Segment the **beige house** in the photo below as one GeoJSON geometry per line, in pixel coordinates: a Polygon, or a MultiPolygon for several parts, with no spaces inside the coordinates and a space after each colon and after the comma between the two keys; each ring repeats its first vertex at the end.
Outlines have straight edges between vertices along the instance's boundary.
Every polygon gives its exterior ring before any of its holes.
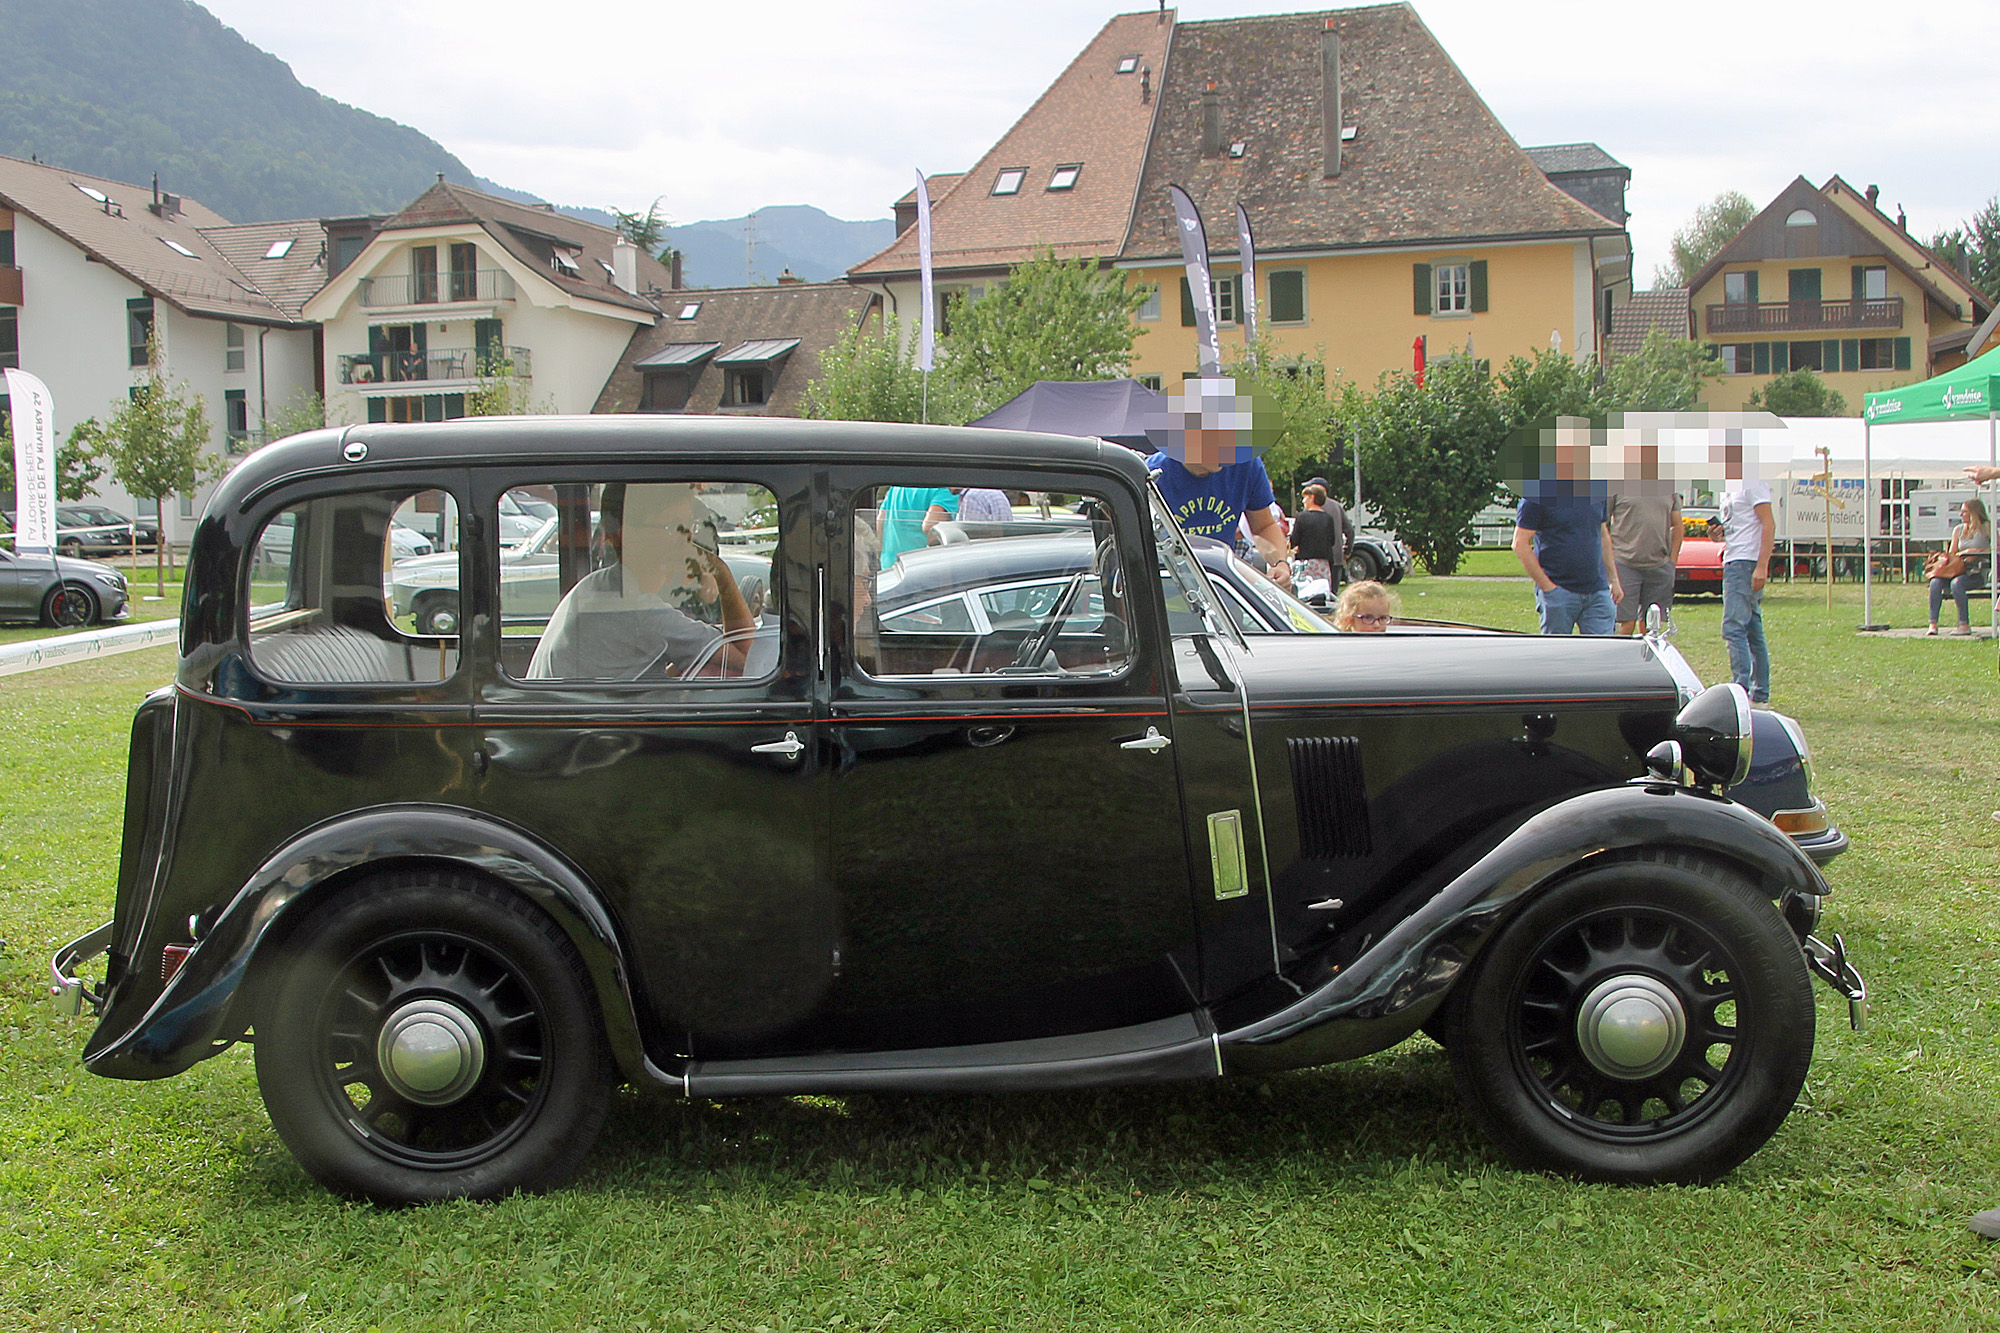
{"type": "Polygon", "coordinates": [[[1858,414],[1863,394],[1919,381],[1960,364],[1994,308],[1989,298],[1878,208],[1874,186],[1861,193],[1836,175],[1822,188],[1798,178],[1689,281],[1696,336],[1716,349],[1725,378],[1706,395],[1712,408],[1735,411],[1776,374],[1803,369],[1821,375],[1858,414]]]}
{"type": "Polygon", "coordinates": [[[392,217],[329,223],[334,273],[304,307],[305,316],[323,325],[323,369],[329,422],[448,420],[465,414],[465,398],[498,374],[521,380],[531,409],[580,414],[591,410],[637,330],[652,327],[675,280],[668,270],[611,229],[440,181],[392,217]]]}

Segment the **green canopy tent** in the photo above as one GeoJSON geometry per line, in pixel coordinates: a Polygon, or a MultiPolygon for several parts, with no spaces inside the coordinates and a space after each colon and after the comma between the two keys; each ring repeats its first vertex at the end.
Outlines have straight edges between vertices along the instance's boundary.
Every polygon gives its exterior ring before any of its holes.
{"type": "MultiPolygon", "coordinates": [[[[2000,463],[2000,346],[1960,366],[1919,383],[1864,395],[1864,471],[1866,494],[1874,496],[1872,472],[1872,429],[1877,425],[1917,424],[1983,418],[1989,422],[1989,463],[2000,463]]],[[[1870,533],[1874,523],[1863,524],[1864,623],[1873,626],[1870,533]]],[[[1990,621],[2000,633],[2000,608],[1989,598],[1990,621]]]]}

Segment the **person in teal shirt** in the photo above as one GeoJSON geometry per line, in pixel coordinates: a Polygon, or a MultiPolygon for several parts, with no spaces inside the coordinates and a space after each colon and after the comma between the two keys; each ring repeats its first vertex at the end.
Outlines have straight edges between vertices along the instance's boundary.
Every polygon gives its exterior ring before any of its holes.
{"type": "Polygon", "coordinates": [[[930,530],[939,522],[956,517],[959,504],[957,489],[941,487],[898,487],[889,488],[882,502],[880,523],[881,551],[880,567],[884,570],[891,568],[903,551],[922,548],[928,544],[930,530]]]}

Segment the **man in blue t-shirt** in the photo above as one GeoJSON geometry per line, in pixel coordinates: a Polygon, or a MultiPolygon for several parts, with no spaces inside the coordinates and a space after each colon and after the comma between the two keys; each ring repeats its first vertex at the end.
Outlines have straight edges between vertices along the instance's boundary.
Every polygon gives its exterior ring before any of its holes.
{"type": "Polygon", "coordinates": [[[1541,634],[1611,635],[1616,625],[1616,603],[1622,598],[1608,525],[1608,501],[1605,486],[1588,481],[1587,446],[1558,446],[1561,474],[1553,481],[1528,482],[1517,515],[1513,552],[1535,584],[1541,634]]]}
{"type": "Polygon", "coordinates": [[[959,504],[959,488],[898,486],[889,488],[881,504],[880,539],[880,568],[887,571],[904,551],[924,548],[929,542],[929,535],[936,524],[957,516],[959,504]]]}
{"type": "Polygon", "coordinates": [[[1183,387],[1184,399],[1169,399],[1177,411],[1185,401],[1185,424],[1179,432],[1168,431],[1168,447],[1147,457],[1148,469],[1157,473],[1156,484],[1178,526],[1188,535],[1212,537],[1234,545],[1239,520],[1247,522],[1252,540],[1266,562],[1273,580],[1289,588],[1290,545],[1272,510],[1276,498],[1262,459],[1248,452],[1239,437],[1248,437],[1248,413],[1240,410],[1233,380],[1187,381],[1183,387]]]}

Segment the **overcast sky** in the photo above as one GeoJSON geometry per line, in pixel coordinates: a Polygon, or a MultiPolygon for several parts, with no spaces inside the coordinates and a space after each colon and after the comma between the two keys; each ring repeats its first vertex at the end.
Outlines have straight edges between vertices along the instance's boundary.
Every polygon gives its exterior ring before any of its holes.
{"type": "MultiPolygon", "coordinates": [[[[765,205],[809,203],[845,219],[886,217],[916,170],[968,168],[1046,88],[1110,15],[1147,6],[1070,0],[677,3],[414,0],[199,0],[210,11],[326,95],[421,129],[485,177],[558,203],[643,210],[658,195],[671,222],[740,216],[765,205]]],[[[1418,0],[1417,11],[1521,144],[1594,141],[1632,169],[1631,226],[1642,288],[1694,208],[1723,189],[1741,189],[1762,207],[1795,176],[1881,184],[1884,211],[1905,207],[1918,237],[1960,222],[2000,188],[2000,6],[1988,0],[1897,8],[1839,0],[1748,0],[1692,6],[1604,4],[1602,0],[1418,0]]],[[[1292,11],[1283,0],[1191,0],[1178,8],[1184,20],[1292,11]]]]}

